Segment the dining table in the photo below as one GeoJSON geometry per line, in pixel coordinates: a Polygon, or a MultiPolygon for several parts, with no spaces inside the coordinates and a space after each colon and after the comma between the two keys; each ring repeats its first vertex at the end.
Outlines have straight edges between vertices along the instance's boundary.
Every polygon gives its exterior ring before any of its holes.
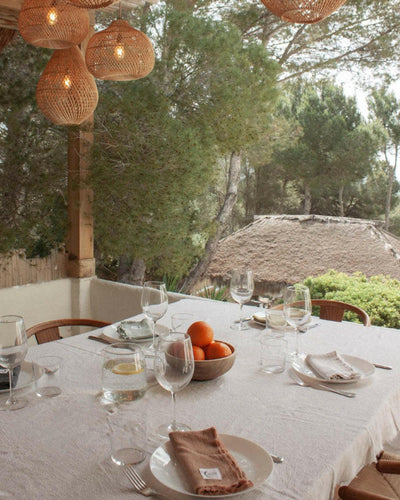
{"type": "MultiPolygon", "coordinates": [[[[300,336],[300,351],[309,355],[333,351],[375,364],[391,365],[391,371],[378,368],[355,382],[335,386],[357,393],[354,398],[348,398],[319,388],[299,386],[289,375],[290,361],[283,373],[269,374],[260,370],[260,343],[263,336],[270,333],[261,325],[249,320],[249,329],[241,331],[231,329],[231,324],[240,317],[237,304],[206,299],[185,298],[169,305],[167,313],[158,323],[171,328],[171,316],[176,313],[192,313],[194,320],[206,321],[213,329],[215,339],[228,342],[235,347],[235,362],[229,371],[216,379],[204,381],[192,381],[176,395],[176,417],[196,431],[214,426],[220,434],[240,438],[244,444],[257,445],[268,453],[284,457],[283,463],[273,465],[271,473],[253,488],[235,495],[246,500],[332,500],[336,485],[348,483],[365,464],[370,463],[389,441],[397,435],[400,425],[400,332],[395,329],[374,326],[368,327],[348,321],[336,322],[312,318],[313,326],[300,336]]],[[[26,361],[33,362],[43,355],[59,356],[62,360],[60,375],[61,394],[53,398],[40,398],[36,396],[33,382],[18,390],[28,398],[28,405],[18,411],[0,411],[0,497],[15,499],[122,499],[143,498],[130,484],[122,469],[111,461],[108,419],[109,407],[101,398],[102,343],[89,339],[88,332],[28,348],[26,361]]],[[[159,425],[172,419],[171,394],[153,382],[137,404],[142,406],[147,418],[147,444],[145,461],[134,467],[150,486],[171,500],[196,498],[179,486],[173,487],[157,478],[151,466],[152,455],[163,443],[155,431],[159,425]]],[[[250,317],[261,309],[244,305],[243,314],[250,317]]],[[[102,334],[103,328],[90,332],[94,336],[102,334]]],[[[130,319],[140,320],[143,316],[139,315],[130,319]]],[[[0,397],[8,397],[3,390],[0,397]]],[[[294,335],[289,329],[285,335],[294,335]]]]}

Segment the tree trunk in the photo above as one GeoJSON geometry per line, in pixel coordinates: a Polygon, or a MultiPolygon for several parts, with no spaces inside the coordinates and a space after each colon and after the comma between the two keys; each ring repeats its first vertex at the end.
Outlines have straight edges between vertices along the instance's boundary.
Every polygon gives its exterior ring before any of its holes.
{"type": "Polygon", "coordinates": [[[307,185],[305,186],[304,195],[304,213],[305,215],[309,215],[311,212],[311,191],[309,186],[307,185]]]}
{"type": "Polygon", "coordinates": [[[387,153],[385,149],[385,157],[388,170],[387,189],[386,201],[385,210],[385,223],[384,227],[387,231],[389,230],[390,220],[391,201],[392,197],[393,187],[396,171],[398,158],[398,147],[396,144],[395,151],[395,156],[393,168],[390,164],[387,153]]]}
{"type": "Polygon", "coordinates": [[[137,285],[142,285],[144,280],[145,274],[145,264],[143,259],[132,259],[126,256],[119,256],[118,276],[117,278],[119,282],[137,285]]]}
{"type": "Polygon", "coordinates": [[[240,179],[241,169],[241,156],[240,152],[231,152],[226,192],[223,204],[215,220],[217,228],[214,234],[208,240],[205,246],[205,251],[204,255],[192,269],[184,281],[181,289],[187,293],[193,290],[194,286],[202,279],[206,272],[210,262],[217,248],[218,243],[223,233],[227,226],[232,214],[233,209],[237,199],[238,187],[240,179]]]}
{"type": "Polygon", "coordinates": [[[340,216],[343,217],[344,217],[344,207],[343,198],[344,186],[342,185],[340,185],[338,194],[340,211],[340,216]]]}

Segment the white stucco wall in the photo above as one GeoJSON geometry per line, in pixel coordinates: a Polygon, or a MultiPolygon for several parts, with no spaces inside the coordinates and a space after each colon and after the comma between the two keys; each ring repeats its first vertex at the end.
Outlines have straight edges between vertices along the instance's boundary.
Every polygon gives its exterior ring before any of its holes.
{"type": "MultiPolygon", "coordinates": [[[[141,293],[142,287],[98,279],[92,279],[90,289],[91,309],[92,317],[105,321],[114,322],[131,317],[142,312],[141,305],[141,293]]],[[[186,295],[168,292],[169,303],[175,302],[189,296],[186,295]]]]}
{"type": "Polygon", "coordinates": [[[63,279],[0,289],[0,315],[14,314],[23,316],[27,328],[42,321],[61,318],[90,316],[90,310],[89,291],[91,278],[86,279],[63,279]]]}
{"type": "MultiPolygon", "coordinates": [[[[0,288],[0,315],[14,314],[23,316],[27,328],[41,322],[54,319],[71,318],[90,318],[107,321],[112,323],[135,315],[141,312],[141,287],[98,279],[96,277],[78,279],[70,278],[6,288],[0,288]]],[[[169,293],[169,299],[171,303],[186,297],[186,295],[173,293],[169,293]]]]}

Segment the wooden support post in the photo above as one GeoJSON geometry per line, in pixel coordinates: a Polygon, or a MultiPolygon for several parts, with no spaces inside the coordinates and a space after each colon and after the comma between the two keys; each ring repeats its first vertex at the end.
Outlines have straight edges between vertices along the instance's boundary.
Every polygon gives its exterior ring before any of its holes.
{"type": "Polygon", "coordinates": [[[68,275],[72,277],[88,277],[95,275],[95,263],[93,247],[93,217],[92,212],[93,192],[87,185],[90,163],[90,151],[93,141],[92,121],[84,127],[74,130],[70,130],[68,136],[68,233],[67,242],[68,264],[68,275]]]}
{"type": "MultiPolygon", "coordinates": [[[[91,148],[93,144],[93,116],[80,126],[69,130],[68,135],[68,224],[67,247],[68,261],[67,272],[70,277],[89,277],[95,275],[95,265],[93,241],[93,215],[92,211],[93,193],[87,182],[89,177],[91,148]]],[[[91,21],[92,28],[86,40],[81,45],[81,49],[84,53],[87,42],[93,32],[94,16],[92,12],[91,21]]]]}

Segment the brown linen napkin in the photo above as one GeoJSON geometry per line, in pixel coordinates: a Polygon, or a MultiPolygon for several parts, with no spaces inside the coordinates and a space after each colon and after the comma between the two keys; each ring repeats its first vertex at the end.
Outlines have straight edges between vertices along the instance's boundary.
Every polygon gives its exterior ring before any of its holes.
{"type": "Polygon", "coordinates": [[[245,474],[240,468],[234,458],[224,446],[219,438],[215,428],[213,427],[200,431],[178,432],[173,432],[169,434],[170,440],[176,457],[195,493],[205,495],[218,495],[238,492],[253,486],[253,482],[246,478],[245,474]]]}

